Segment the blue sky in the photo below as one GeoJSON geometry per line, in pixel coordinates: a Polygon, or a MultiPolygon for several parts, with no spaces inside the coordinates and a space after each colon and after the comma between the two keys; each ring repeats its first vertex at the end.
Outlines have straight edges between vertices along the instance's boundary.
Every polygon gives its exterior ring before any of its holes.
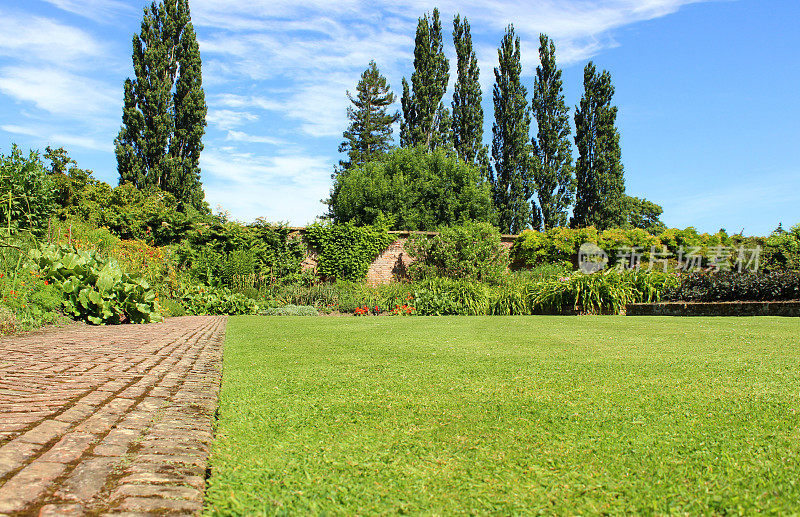
{"type": "MultiPolygon", "coordinates": [[[[795,0],[524,0],[448,0],[435,3],[411,0],[376,3],[362,0],[189,0],[202,52],[209,122],[201,164],[207,198],[213,209],[220,205],[238,220],[249,221],[259,217],[301,225],[322,213],[342,131],[347,126],[345,90],[353,88],[370,59],[375,59],[397,93],[402,77],[411,73],[414,32],[417,18],[438,5],[449,36],[456,11],[470,20],[481,66],[488,144],[491,134],[491,86],[497,46],[507,23],[514,23],[522,40],[524,78],[530,90],[537,63],[538,32],[546,32],[556,40],[558,61],[564,69],[567,103],[575,107],[581,95],[582,68],[589,59],[611,72],[615,85],[628,193],[653,200],[665,207],[663,221],[672,226],[766,235],[782,221],[785,227],[800,222],[800,30],[800,3],[795,0]]],[[[93,169],[97,177],[116,185],[117,176],[112,144],[120,126],[123,80],[131,74],[131,36],[138,31],[144,2],[140,0],[0,0],[0,152],[8,152],[12,141],[25,148],[66,147],[82,167],[93,169]]],[[[454,51],[448,37],[446,48],[454,70],[454,51]]]]}

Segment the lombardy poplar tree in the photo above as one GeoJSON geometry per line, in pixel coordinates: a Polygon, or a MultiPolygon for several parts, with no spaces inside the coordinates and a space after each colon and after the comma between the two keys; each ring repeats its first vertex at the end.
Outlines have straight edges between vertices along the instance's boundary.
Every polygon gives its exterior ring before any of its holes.
{"type": "Polygon", "coordinates": [[[576,108],[575,119],[576,132],[575,141],[579,153],[576,165],[576,178],[577,182],[576,199],[571,226],[576,227],[585,227],[593,225],[600,230],[621,226],[626,222],[624,172],[621,160],[620,136],[615,124],[618,109],[611,104],[614,91],[610,75],[606,70],[599,74],[591,61],[584,69],[584,91],[580,106],[576,108]]]}
{"type": "Polygon", "coordinates": [[[541,33],[539,53],[540,63],[537,69],[532,101],[532,111],[538,127],[538,134],[532,140],[534,163],[534,174],[538,198],[541,224],[545,230],[554,227],[567,225],[567,212],[571,204],[575,189],[570,136],[569,110],[566,105],[563,91],[562,72],[556,67],[555,44],[545,35],[541,33]]]}
{"type": "Polygon", "coordinates": [[[401,100],[403,115],[401,126],[401,146],[406,147],[422,145],[430,150],[448,144],[450,140],[450,114],[442,102],[449,79],[449,63],[443,51],[442,27],[438,9],[434,9],[431,19],[427,14],[419,19],[416,34],[414,54],[414,71],[411,77],[411,85],[403,78],[402,85],[403,91],[401,100]]]}
{"type": "Polygon", "coordinates": [[[391,91],[386,79],[380,72],[375,62],[371,61],[368,67],[362,74],[356,88],[357,93],[354,97],[348,90],[347,95],[352,105],[348,107],[347,113],[351,123],[343,135],[345,139],[339,147],[339,152],[347,152],[347,160],[340,161],[340,169],[344,170],[374,160],[392,148],[392,126],[399,118],[399,113],[390,114],[387,109],[395,102],[396,97],[391,91]]]}
{"type": "Polygon", "coordinates": [[[175,195],[182,208],[205,209],[204,196],[200,179],[199,157],[203,148],[202,139],[205,131],[207,107],[202,86],[201,62],[197,40],[191,21],[188,0],[163,0],[145,8],[140,33],[133,36],[133,59],[134,78],[125,80],[122,126],[115,143],[120,183],[131,183],[138,188],[157,187],[175,195]]]}
{"type": "Polygon", "coordinates": [[[532,213],[530,200],[533,195],[535,185],[532,171],[530,138],[529,134],[531,119],[529,107],[526,100],[527,90],[521,83],[520,39],[515,36],[514,28],[511,24],[505,33],[498,51],[499,67],[494,69],[495,79],[493,94],[495,121],[493,125],[493,140],[492,144],[493,172],[492,182],[495,206],[497,210],[500,229],[508,233],[519,233],[528,226],[532,213]]]}
{"type": "Polygon", "coordinates": [[[477,57],[472,43],[470,26],[466,18],[462,20],[458,14],[454,19],[453,39],[457,57],[457,78],[455,84],[452,105],[452,125],[453,145],[459,157],[467,163],[482,167],[487,158],[486,148],[483,144],[483,129],[484,113],[481,105],[482,95],[479,79],[480,74],[477,57]]]}

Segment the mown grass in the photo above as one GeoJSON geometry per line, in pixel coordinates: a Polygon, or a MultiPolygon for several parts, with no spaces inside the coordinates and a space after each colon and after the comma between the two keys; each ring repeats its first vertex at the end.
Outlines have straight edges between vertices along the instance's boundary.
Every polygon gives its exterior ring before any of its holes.
{"type": "Polygon", "coordinates": [[[219,422],[207,497],[208,515],[337,514],[633,514],[797,514],[800,505],[800,320],[771,318],[487,317],[396,318],[291,318],[239,317],[229,319],[219,422]]]}

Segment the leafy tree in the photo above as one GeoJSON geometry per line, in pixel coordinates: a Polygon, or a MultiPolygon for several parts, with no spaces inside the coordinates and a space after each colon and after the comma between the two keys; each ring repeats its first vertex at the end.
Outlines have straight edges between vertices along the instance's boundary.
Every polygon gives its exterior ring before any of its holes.
{"type": "Polygon", "coordinates": [[[584,93],[575,114],[576,135],[575,140],[579,154],[576,166],[576,177],[577,183],[576,202],[571,223],[574,227],[594,226],[599,229],[603,229],[622,226],[625,222],[624,194],[625,194],[624,173],[619,142],[620,135],[615,125],[617,110],[611,103],[614,91],[610,75],[606,70],[599,74],[591,61],[584,69],[584,93]]]}
{"type": "Polygon", "coordinates": [[[63,218],[69,215],[75,215],[77,209],[81,204],[86,195],[89,188],[97,183],[92,171],[79,168],[76,161],[69,156],[66,150],[62,147],[55,149],[48,146],[44,155],[45,159],[50,161],[48,173],[54,184],[54,199],[58,208],[59,215],[63,218]]]}
{"type": "Polygon", "coordinates": [[[468,164],[474,164],[481,167],[485,166],[487,159],[487,152],[483,142],[483,121],[482,94],[479,79],[480,73],[476,54],[472,43],[470,26],[466,18],[462,21],[459,15],[454,20],[454,27],[453,36],[457,58],[457,75],[452,104],[452,131],[454,148],[459,156],[468,164]]]}
{"type": "Polygon", "coordinates": [[[199,157],[203,147],[202,140],[205,130],[207,109],[202,84],[201,63],[197,39],[191,22],[188,0],[164,0],[145,8],[140,34],[134,35],[132,58],[135,78],[125,80],[122,127],[115,142],[120,183],[131,183],[138,188],[153,186],[174,194],[183,208],[192,207],[206,211],[200,178],[199,157]]]}
{"type": "Polygon", "coordinates": [[[340,166],[343,170],[375,159],[391,148],[392,134],[392,126],[399,118],[399,113],[389,114],[387,109],[396,101],[396,96],[392,93],[385,77],[382,76],[375,62],[371,61],[367,69],[362,73],[361,78],[356,88],[357,94],[354,98],[348,90],[347,95],[353,106],[348,107],[347,113],[351,123],[347,130],[343,133],[345,140],[339,147],[339,152],[345,152],[349,155],[347,160],[340,161],[340,166]]]}
{"type": "Polygon", "coordinates": [[[655,235],[663,231],[666,227],[660,219],[664,209],[659,205],[645,199],[625,195],[624,198],[626,222],[626,226],[632,228],[637,228],[646,230],[650,233],[655,235]]]}
{"type": "Polygon", "coordinates": [[[331,215],[336,223],[352,222],[357,225],[368,225],[379,224],[388,219],[393,229],[408,230],[434,230],[442,226],[449,226],[472,220],[491,221],[492,216],[490,187],[474,166],[466,164],[453,154],[440,149],[428,153],[424,147],[392,149],[381,161],[366,163],[352,168],[337,176],[329,205],[331,215]]]}
{"type": "Polygon", "coordinates": [[[403,113],[401,125],[401,146],[408,147],[422,145],[431,150],[449,143],[450,115],[442,103],[449,79],[449,64],[443,49],[442,28],[438,9],[434,9],[431,19],[427,14],[419,20],[416,33],[414,56],[414,71],[411,77],[411,86],[404,77],[402,84],[403,90],[401,101],[403,113]]]}
{"type": "Polygon", "coordinates": [[[498,212],[500,230],[509,233],[519,233],[529,225],[531,214],[530,199],[534,192],[534,182],[529,135],[531,119],[530,111],[527,102],[527,90],[521,83],[520,39],[515,36],[513,25],[509,25],[498,52],[499,58],[499,67],[495,69],[495,83],[493,93],[495,121],[493,127],[493,137],[492,150],[494,168],[492,181],[495,205],[498,212]]]}
{"type": "Polygon", "coordinates": [[[572,202],[575,186],[571,152],[569,112],[564,99],[562,73],[556,66],[555,45],[546,35],[540,33],[540,45],[539,52],[540,64],[537,68],[537,73],[533,92],[532,109],[538,128],[538,135],[532,139],[534,162],[534,174],[538,196],[541,223],[545,230],[554,227],[567,225],[567,212],[572,202]]]}

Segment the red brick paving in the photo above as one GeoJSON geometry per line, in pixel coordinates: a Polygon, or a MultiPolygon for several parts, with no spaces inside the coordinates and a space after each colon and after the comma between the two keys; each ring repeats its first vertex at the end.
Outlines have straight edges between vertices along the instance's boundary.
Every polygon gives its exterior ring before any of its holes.
{"type": "Polygon", "coordinates": [[[207,462],[221,374],[222,347],[226,321],[224,317],[187,317],[171,319],[159,324],[106,327],[75,327],[19,337],[0,338],[0,516],[145,515],[196,514],[202,510],[207,462]]]}

